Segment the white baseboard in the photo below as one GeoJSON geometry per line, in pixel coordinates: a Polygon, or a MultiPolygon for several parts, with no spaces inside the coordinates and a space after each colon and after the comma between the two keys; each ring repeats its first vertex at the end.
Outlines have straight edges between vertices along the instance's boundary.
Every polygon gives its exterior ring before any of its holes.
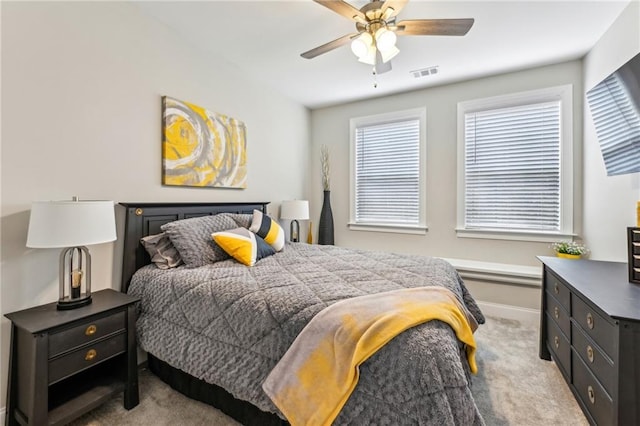
{"type": "Polygon", "coordinates": [[[489,316],[520,321],[522,323],[530,325],[538,325],[540,321],[540,312],[539,310],[515,306],[499,304],[488,302],[476,301],[485,316],[489,316]]]}

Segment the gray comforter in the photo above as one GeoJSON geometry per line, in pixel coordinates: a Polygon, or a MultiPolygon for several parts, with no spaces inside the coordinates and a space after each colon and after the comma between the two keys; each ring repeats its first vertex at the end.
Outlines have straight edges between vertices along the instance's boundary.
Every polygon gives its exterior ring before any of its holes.
{"type": "MultiPolygon", "coordinates": [[[[138,341],[142,348],[164,361],[198,378],[225,388],[237,398],[248,401],[265,411],[278,413],[277,409],[262,390],[261,384],[298,334],[315,314],[336,301],[352,297],[404,288],[424,286],[444,286],[458,295],[480,324],[485,322],[482,314],[453,267],[441,259],[293,243],[287,245],[284,251],[260,261],[253,267],[245,267],[232,259],[192,269],[182,267],[163,271],[150,264],[135,273],[128,292],[141,298],[137,325],[138,341]]],[[[484,424],[471,394],[469,368],[453,330],[441,321],[431,321],[403,332],[361,365],[358,385],[334,424],[364,424],[479,425],[484,424]]]]}

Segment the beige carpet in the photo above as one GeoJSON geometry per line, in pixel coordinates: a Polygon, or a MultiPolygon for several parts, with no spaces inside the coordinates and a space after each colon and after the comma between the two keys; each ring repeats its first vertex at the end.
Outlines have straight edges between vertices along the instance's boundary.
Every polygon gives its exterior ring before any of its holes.
{"type": "MultiPolygon", "coordinates": [[[[554,425],[589,425],[554,363],[538,359],[538,327],[520,324],[516,321],[489,318],[486,324],[480,327],[476,333],[478,348],[477,359],[480,373],[474,378],[472,388],[478,406],[488,426],[511,425],[523,426],[554,425]]],[[[119,425],[239,425],[217,410],[205,404],[186,398],[166,385],[145,369],[140,374],[140,405],[129,411],[122,408],[122,397],[116,398],[72,423],[73,426],[89,425],[94,426],[119,425]]]]}

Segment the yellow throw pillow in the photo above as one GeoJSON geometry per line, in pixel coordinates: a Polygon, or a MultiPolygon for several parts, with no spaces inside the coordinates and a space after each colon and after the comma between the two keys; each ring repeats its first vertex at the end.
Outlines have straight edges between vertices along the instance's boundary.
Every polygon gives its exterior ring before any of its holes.
{"type": "Polygon", "coordinates": [[[212,238],[227,254],[231,256],[239,262],[248,266],[253,266],[259,260],[265,257],[275,254],[275,250],[260,237],[245,228],[235,228],[235,229],[213,233],[212,238]]]}
{"type": "Polygon", "coordinates": [[[264,239],[264,241],[273,247],[277,251],[281,251],[285,244],[285,234],[282,228],[274,219],[258,210],[254,210],[252,224],[248,229],[264,239]]]}

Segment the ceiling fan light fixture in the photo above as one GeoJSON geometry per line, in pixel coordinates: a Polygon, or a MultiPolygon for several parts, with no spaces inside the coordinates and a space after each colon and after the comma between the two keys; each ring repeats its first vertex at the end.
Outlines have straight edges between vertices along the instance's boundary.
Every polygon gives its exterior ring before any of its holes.
{"type": "Polygon", "coordinates": [[[382,52],[395,49],[395,46],[397,39],[395,32],[389,30],[385,27],[380,27],[375,33],[375,37],[377,48],[382,52]]]}
{"type": "Polygon", "coordinates": [[[373,44],[373,39],[371,35],[367,32],[363,32],[363,33],[352,41],[351,45],[351,49],[354,54],[359,58],[366,56],[369,52],[373,44]]]}
{"type": "Polygon", "coordinates": [[[375,46],[372,45],[374,44],[370,45],[368,50],[365,55],[359,57],[359,62],[361,62],[370,65],[375,65],[376,63],[376,55],[377,51],[375,47],[375,46]]]}
{"type": "Polygon", "coordinates": [[[391,47],[391,48],[384,51],[380,49],[380,53],[382,58],[383,63],[386,63],[393,58],[400,52],[398,48],[394,46],[391,47]]]}

